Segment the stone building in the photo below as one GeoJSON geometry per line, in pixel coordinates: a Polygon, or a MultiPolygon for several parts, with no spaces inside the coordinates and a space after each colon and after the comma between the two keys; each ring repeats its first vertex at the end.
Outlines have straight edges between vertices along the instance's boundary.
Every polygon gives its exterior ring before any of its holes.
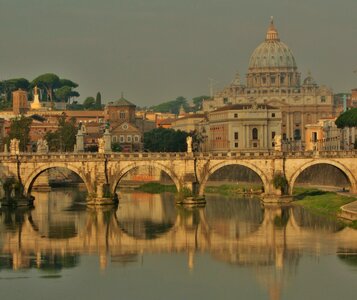
{"type": "Polygon", "coordinates": [[[110,125],[110,131],[112,138],[112,143],[119,143],[121,147],[123,152],[139,151],[142,149],[142,145],[143,133],[137,125],[136,122],[136,105],[132,103],[126,99],[122,96],[120,99],[109,103],[105,108],[104,115],[106,120],[110,125]]]}
{"type": "Polygon", "coordinates": [[[197,113],[193,114],[187,114],[172,121],[171,126],[172,129],[177,130],[188,132],[194,131],[198,129],[198,125],[201,121],[205,119],[205,114],[202,114],[197,113]]]}
{"type": "Polygon", "coordinates": [[[28,103],[28,95],[26,91],[19,89],[13,92],[12,93],[13,107],[13,111],[14,115],[16,115],[27,114],[25,113],[29,110],[28,103]]]}
{"type": "Polygon", "coordinates": [[[255,102],[270,105],[279,108],[282,113],[282,125],[281,130],[283,139],[304,140],[305,138],[303,132],[306,124],[314,123],[321,118],[335,115],[332,90],[325,86],[319,86],[310,74],[301,82],[301,75],[298,70],[295,58],[291,50],[287,45],[280,41],[280,40],[272,19],[267,31],[265,41],[260,44],[253,52],[250,58],[248,70],[246,78],[246,84],[242,84],[238,74],[230,85],[215,95],[213,99],[204,101],[203,106],[203,111],[211,111],[217,108],[227,105],[243,103],[251,103],[255,102]]]}
{"type": "Polygon", "coordinates": [[[201,148],[204,151],[228,151],[251,150],[257,151],[262,150],[274,150],[274,138],[281,135],[281,113],[279,109],[265,104],[237,104],[224,106],[208,113],[207,121],[201,122],[199,131],[203,138],[204,142],[201,148]]]}

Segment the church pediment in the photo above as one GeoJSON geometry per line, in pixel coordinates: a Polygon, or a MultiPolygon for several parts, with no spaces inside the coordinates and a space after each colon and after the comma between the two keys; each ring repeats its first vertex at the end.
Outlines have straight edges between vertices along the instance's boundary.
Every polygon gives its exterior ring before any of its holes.
{"type": "Polygon", "coordinates": [[[112,133],[125,132],[139,132],[139,130],[136,126],[132,124],[127,122],[122,122],[124,123],[117,124],[114,126],[113,126],[111,131],[112,133]]]}

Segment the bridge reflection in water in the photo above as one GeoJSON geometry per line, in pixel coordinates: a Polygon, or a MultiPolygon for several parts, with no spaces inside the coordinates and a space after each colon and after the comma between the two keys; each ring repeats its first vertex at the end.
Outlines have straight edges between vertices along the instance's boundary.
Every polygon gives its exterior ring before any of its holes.
{"type": "Polygon", "coordinates": [[[36,208],[15,211],[3,210],[0,216],[0,246],[1,251],[0,268],[22,269],[27,268],[52,269],[56,270],[77,266],[80,256],[86,254],[98,255],[100,268],[104,269],[114,263],[124,264],[137,262],[146,253],[187,253],[187,264],[190,269],[195,268],[195,256],[206,252],[218,261],[251,269],[260,283],[268,290],[271,299],[278,299],[282,288],[299,266],[299,261],[303,253],[307,252],[318,257],[323,252],[343,253],[345,249],[357,249],[357,231],[347,228],[341,229],[339,224],[311,216],[299,207],[285,206],[263,206],[259,200],[251,199],[231,199],[212,195],[207,198],[207,207],[190,209],[176,206],[172,194],[153,195],[139,192],[121,194],[120,207],[102,207],[88,208],[75,190],[62,190],[49,193],[36,193],[36,208]]]}

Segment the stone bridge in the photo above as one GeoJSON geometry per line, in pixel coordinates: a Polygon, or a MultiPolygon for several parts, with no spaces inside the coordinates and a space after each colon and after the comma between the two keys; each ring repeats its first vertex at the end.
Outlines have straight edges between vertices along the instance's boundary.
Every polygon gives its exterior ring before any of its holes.
{"type": "Polygon", "coordinates": [[[276,174],[283,174],[288,181],[289,194],[291,194],[296,180],[305,169],[318,164],[324,164],[331,165],[341,170],[350,181],[350,192],[357,193],[357,151],[328,151],[324,152],[293,152],[289,153],[273,152],[236,152],[214,153],[93,153],[49,153],[45,154],[29,153],[21,153],[17,155],[0,154],[0,178],[13,177],[19,181],[23,188],[24,196],[29,197],[31,193],[31,189],[37,177],[43,172],[51,168],[67,168],[80,176],[88,191],[88,204],[104,204],[113,202],[117,186],[123,176],[130,171],[138,167],[145,166],[156,168],[165,172],[170,176],[179,191],[189,189],[193,195],[202,196],[209,177],[216,171],[227,165],[237,165],[247,167],[256,173],[261,178],[265,196],[270,197],[277,197],[282,193],[274,187],[273,179],[276,174]]]}

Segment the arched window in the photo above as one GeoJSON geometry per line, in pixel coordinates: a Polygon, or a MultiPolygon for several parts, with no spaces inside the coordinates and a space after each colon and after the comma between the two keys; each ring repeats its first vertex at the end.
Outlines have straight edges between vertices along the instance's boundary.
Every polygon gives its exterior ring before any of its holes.
{"type": "Polygon", "coordinates": [[[295,129],[294,132],[294,140],[301,140],[301,136],[300,129],[295,129]]]}
{"type": "Polygon", "coordinates": [[[253,128],[252,131],[252,138],[253,140],[257,140],[258,138],[258,129],[257,128],[253,128]]]}

